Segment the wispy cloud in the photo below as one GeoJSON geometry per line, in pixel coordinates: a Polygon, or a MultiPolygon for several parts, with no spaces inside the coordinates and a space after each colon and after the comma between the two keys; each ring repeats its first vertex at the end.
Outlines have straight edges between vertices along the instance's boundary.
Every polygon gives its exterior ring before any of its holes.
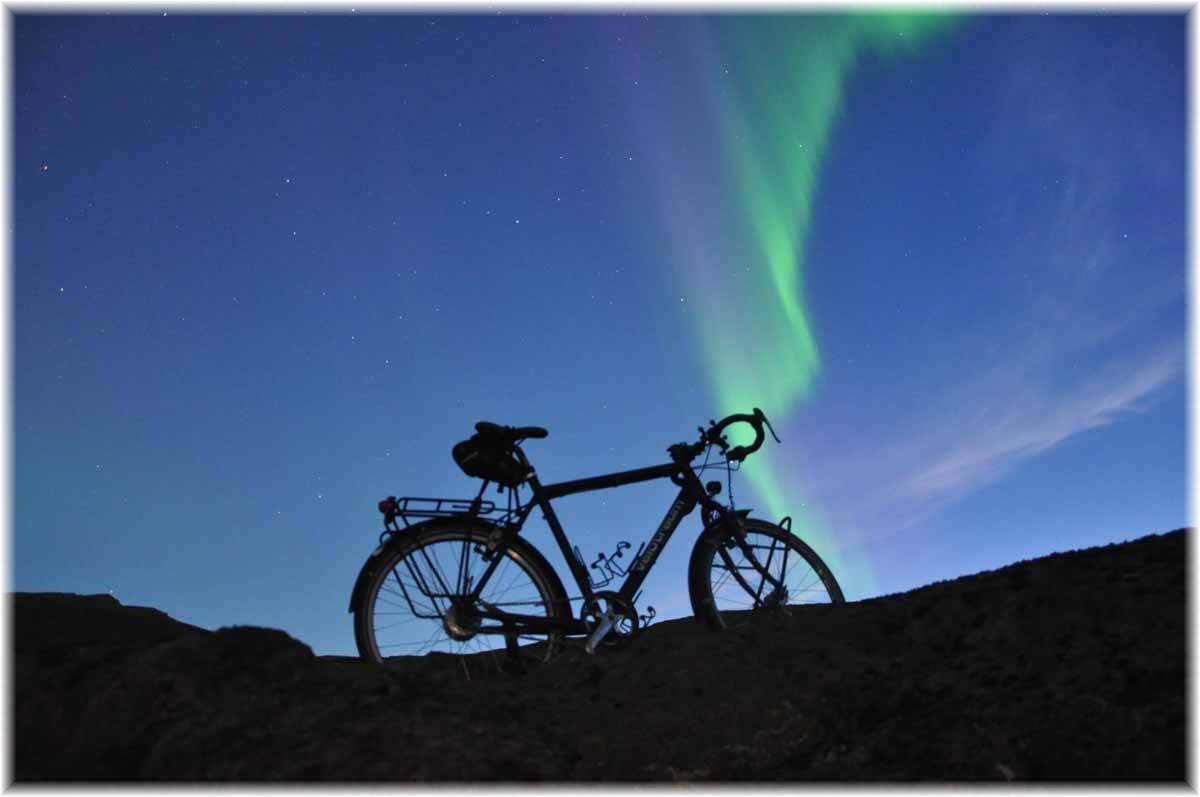
{"type": "Polygon", "coordinates": [[[811,475],[822,506],[832,513],[846,531],[857,530],[857,541],[893,534],[925,519],[951,503],[1007,475],[1025,461],[1087,431],[1107,426],[1145,408],[1163,388],[1181,375],[1184,362],[1183,345],[1169,342],[1146,355],[1113,364],[1062,391],[1040,386],[1029,361],[1016,363],[1004,373],[993,373],[959,393],[970,409],[960,414],[909,425],[892,440],[862,456],[825,458],[821,470],[811,475]],[[1002,383],[1009,383],[1009,390],[997,390],[1002,383]]]}
{"type": "MultiPolygon", "coordinates": [[[[845,429],[806,429],[804,416],[788,432],[804,451],[803,472],[793,481],[804,486],[843,544],[851,545],[903,531],[1078,435],[1115,424],[1146,409],[1184,374],[1186,329],[1181,321],[1185,290],[1183,252],[1162,240],[1127,240],[1118,211],[1122,179],[1132,168],[1109,157],[1109,139],[1088,159],[1087,114],[1070,117],[1070,84],[1042,95],[1026,121],[1029,134],[1061,154],[1049,185],[1038,185],[1041,216],[1026,207],[1005,220],[1013,241],[1003,256],[1032,272],[1031,287],[999,326],[986,330],[945,330],[946,337],[975,338],[982,356],[964,358],[955,379],[927,387],[928,400],[915,404],[897,398],[885,428],[863,431],[851,413],[838,415],[845,429]],[[1058,109],[1049,123],[1039,110],[1046,107],[1058,109]]],[[[854,407],[856,396],[825,396],[826,401],[854,407]]],[[[1175,190],[1178,177],[1161,168],[1153,173],[1168,175],[1165,190],[1175,190]]],[[[955,344],[931,340],[931,347],[955,344]]],[[[1011,146],[998,138],[995,147],[1011,146]]]]}

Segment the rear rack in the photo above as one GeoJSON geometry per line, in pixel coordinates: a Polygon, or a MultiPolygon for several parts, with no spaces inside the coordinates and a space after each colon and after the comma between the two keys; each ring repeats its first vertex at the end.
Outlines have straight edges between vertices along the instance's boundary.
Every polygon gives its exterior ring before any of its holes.
{"type": "Polygon", "coordinates": [[[497,511],[494,502],[474,499],[427,498],[415,497],[401,497],[396,501],[396,514],[402,517],[440,517],[466,514],[475,515],[486,515],[497,511]]]}
{"type": "Polygon", "coordinates": [[[385,516],[385,527],[396,531],[400,530],[394,520],[398,518],[403,521],[406,528],[411,525],[410,520],[420,518],[453,517],[476,517],[499,514],[499,521],[505,523],[516,513],[515,510],[498,507],[491,501],[478,498],[468,499],[410,497],[390,497],[380,503],[380,510],[385,516]]]}

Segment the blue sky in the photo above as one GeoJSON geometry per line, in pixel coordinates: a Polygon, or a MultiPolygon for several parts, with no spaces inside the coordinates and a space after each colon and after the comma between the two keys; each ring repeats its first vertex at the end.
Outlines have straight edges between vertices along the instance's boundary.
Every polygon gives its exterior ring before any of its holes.
{"type": "MultiPolygon", "coordinates": [[[[680,244],[678,210],[663,199],[686,186],[700,244],[758,275],[744,216],[731,203],[737,166],[726,158],[713,99],[737,92],[752,54],[788,47],[787,34],[764,42],[728,35],[728,19],[650,16],[17,16],[14,21],[13,518],[11,588],[104,593],[207,627],[244,623],[281,627],[322,653],[353,653],[347,595],[380,529],[374,502],[387,495],[472,495],[448,453],[478,419],[547,426],[551,436],[526,448],[547,483],[665,461],[665,448],[721,412],[711,353],[698,340],[695,252],[680,244]]],[[[807,396],[766,409],[784,444],[770,449],[770,469],[815,527],[813,545],[833,562],[850,599],[893,592],[1059,550],[1128,539],[1185,525],[1185,19],[1180,14],[970,17],[897,55],[864,50],[840,79],[841,102],[815,179],[811,224],[795,245],[820,366],[807,396]]],[[[587,556],[650,537],[674,492],[666,482],[565,500],[555,507],[587,556]]],[[[688,614],[684,568],[696,528],[692,517],[667,547],[642,598],[667,617],[688,614]]],[[[745,130],[788,137],[789,115],[745,101],[745,130]]],[[[738,293],[718,319],[733,340],[766,308],[738,293]]],[[[804,108],[803,83],[783,71],[772,78],[787,101],[804,108]]],[[[734,486],[739,506],[765,505],[745,478],[734,486]]],[[[528,536],[549,553],[550,536],[537,521],[528,536]]],[[[792,19],[778,29],[802,36],[809,21],[792,19]]]]}

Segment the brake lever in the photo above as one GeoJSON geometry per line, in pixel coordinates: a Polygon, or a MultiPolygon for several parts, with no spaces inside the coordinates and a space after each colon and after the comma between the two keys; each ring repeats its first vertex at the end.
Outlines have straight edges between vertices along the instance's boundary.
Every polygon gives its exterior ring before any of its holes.
{"type": "Polygon", "coordinates": [[[765,414],[759,408],[755,408],[756,413],[763,421],[770,432],[775,442],[781,444],[781,440],[778,438],[765,414]]]}

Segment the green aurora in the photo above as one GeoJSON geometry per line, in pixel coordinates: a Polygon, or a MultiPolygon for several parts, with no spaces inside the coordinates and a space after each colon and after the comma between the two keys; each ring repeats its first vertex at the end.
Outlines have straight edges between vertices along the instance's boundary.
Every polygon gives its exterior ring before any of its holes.
{"type": "MultiPolygon", "coordinates": [[[[718,71],[722,79],[713,93],[737,211],[741,215],[734,229],[745,231],[745,262],[740,264],[738,280],[713,279],[712,268],[689,269],[690,294],[701,308],[696,329],[720,412],[744,412],[757,405],[778,423],[813,391],[821,360],[804,294],[805,250],[823,162],[835,124],[844,106],[847,81],[860,57],[869,53],[887,59],[906,55],[956,23],[952,16],[927,14],[861,15],[721,18],[709,20],[708,41],[732,68],[718,71]],[[731,320],[724,310],[731,301],[747,312],[731,320]]],[[[837,540],[825,531],[794,483],[783,486],[771,445],[765,445],[744,467],[772,519],[792,515],[796,533],[812,542],[838,572],[837,540]]]]}

